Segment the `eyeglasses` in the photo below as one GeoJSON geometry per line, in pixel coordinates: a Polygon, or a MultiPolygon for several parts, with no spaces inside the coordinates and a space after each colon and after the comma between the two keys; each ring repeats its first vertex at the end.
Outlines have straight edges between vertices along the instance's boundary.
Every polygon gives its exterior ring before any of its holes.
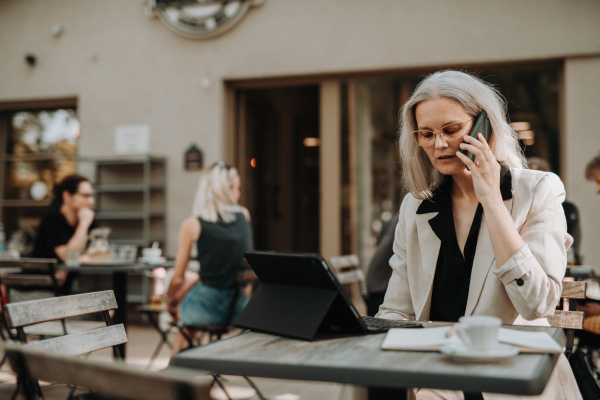
{"type": "Polygon", "coordinates": [[[86,199],[90,199],[94,198],[94,194],[92,193],[81,193],[78,192],[74,193],[86,199]]]}
{"type": "Polygon", "coordinates": [[[463,130],[465,124],[473,120],[472,118],[464,122],[451,123],[444,126],[439,130],[435,131],[427,129],[414,131],[413,133],[413,137],[418,145],[424,147],[430,146],[435,144],[435,135],[438,134],[445,140],[449,142],[453,142],[461,139],[464,137],[463,130]]]}

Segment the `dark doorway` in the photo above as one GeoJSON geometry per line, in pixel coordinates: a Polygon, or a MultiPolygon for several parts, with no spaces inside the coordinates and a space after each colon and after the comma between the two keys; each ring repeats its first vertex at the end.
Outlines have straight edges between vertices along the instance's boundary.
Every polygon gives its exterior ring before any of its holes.
{"type": "Polygon", "coordinates": [[[237,91],[237,133],[238,163],[242,180],[242,203],[248,207],[251,214],[256,249],[269,250],[312,252],[319,252],[319,86],[303,86],[299,87],[264,89],[241,89],[237,91]]]}

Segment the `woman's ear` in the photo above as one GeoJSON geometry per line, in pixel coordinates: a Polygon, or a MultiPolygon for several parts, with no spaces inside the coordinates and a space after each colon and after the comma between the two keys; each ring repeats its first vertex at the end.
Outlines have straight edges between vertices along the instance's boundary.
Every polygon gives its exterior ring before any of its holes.
{"type": "Polygon", "coordinates": [[[73,196],[73,194],[69,193],[68,190],[64,190],[62,193],[62,203],[65,204],[65,203],[68,204],[73,196]]]}

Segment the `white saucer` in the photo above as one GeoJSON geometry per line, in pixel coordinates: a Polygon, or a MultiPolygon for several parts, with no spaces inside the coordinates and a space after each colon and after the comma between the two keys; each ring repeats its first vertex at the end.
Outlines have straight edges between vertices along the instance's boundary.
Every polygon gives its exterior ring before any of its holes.
{"type": "Polygon", "coordinates": [[[517,347],[507,344],[501,343],[497,343],[491,350],[483,352],[476,352],[468,350],[463,343],[457,342],[452,343],[448,343],[440,347],[440,351],[444,354],[451,356],[456,362],[477,362],[482,363],[498,361],[516,355],[519,351],[517,347]]]}
{"type": "Polygon", "coordinates": [[[139,262],[149,264],[151,265],[162,264],[166,262],[166,258],[164,257],[157,258],[151,259],[146,259],[142,257],[138,259],[139,262]]]}

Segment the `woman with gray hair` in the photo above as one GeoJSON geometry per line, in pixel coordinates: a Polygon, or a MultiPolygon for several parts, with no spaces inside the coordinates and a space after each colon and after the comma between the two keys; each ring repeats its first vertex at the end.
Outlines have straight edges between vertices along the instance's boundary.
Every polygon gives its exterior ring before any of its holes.
{"type": "MultiPolygon", "coordinates": [[[[383,318],[446,321],[456,322],[461,316],[478,315],[496,316],[506,324],[549,325],[545,317],[552,316],[561,296],[561,284],[566,268],[566,252],[572,241],[566,230],[566,221],[561,205],[565,196],[563,184],[557,176],[551,173],[525,169],[525,160],[514,132],[507,121],[504,99],[496,89],[470,74],[457,71],[445,71],[432,74],[423,80],[400,111],[400,151],[404,177],[409,193],[402,202],[390,264],[393,270],[384,301],[377,316],[383,318]],[[482,111],[487,112],[493,130],[487,141],[480,133],[475,138],[468,135],[477,117],[482,111]],[[466,150],[476,157],[475,163],[460,151],[466,150]]],[[[561,356],[544,392],[539,398],[581,398],[566,357],[561,356]]],[[[417,390],[416,398],[463,398],[463,393],[431,390],[417,390]]],[[[465,393],[466,399],[501,398],[506,396],[495,394],[465,393]]]]}
{"type": "MultiPolygon", "coordinates": [[[[249,291],[239,287],[236,281],[238,274],[242,269],[244,261],[243,254],[253,246],[249,211],[238,204],[240,196],[240,179],[236,169],[222,162],[218,162],[202,172],[193,207],[193,215],[182,222],[180,230],[178,247],[173,275],[167,292],[169,311],[175,320],[180,319],[183,326],[200,325],[230,325],[238,318],[249,299],[249,291]],[[199,278],[191,288],[185,277],[186,268],[189,261],[191,248],[196,243],[200,267],[199,278]]],[[[181,350],[185,342],[180,334],[173,348],[174,353],[181,350]]]]}

